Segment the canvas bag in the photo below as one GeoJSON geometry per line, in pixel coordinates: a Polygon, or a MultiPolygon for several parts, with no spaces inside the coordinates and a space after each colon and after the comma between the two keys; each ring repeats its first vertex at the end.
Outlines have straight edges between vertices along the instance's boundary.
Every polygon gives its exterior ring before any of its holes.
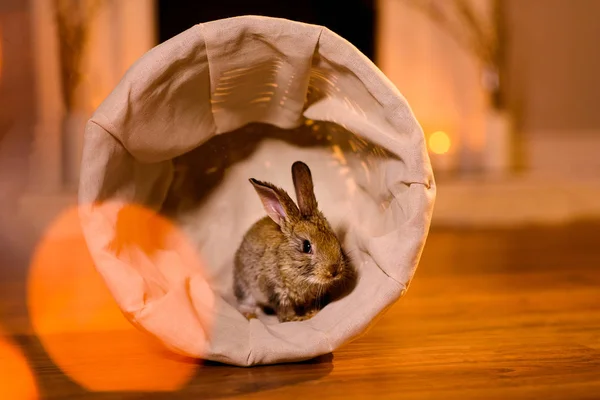
{"type": "Polygon", "coordinates": [[[327,353],[365,332],[374,320],[405,293],[417,266],[429,229],[436,189],[422,130],[405,99],[373,63],[349,43],[326,28],[277,18],[243,16],[199,24],[152,49],[135,63],[86,124],[79,196],[81,222],[94,264],[129,322],[161,340],[170,349],[190,356],[242,366],[306,360],[327,353]],[[311,167],[319,207],[334,227],[344,231],[343,242],[360,274],[357,285],[349,295],[328,305],[311,320],[279,323],[270,316],[247,320],[235,309],[232,293],[233,256],[246,230],[266,213],[248,181],[249,177],[276,183],[294,198],[290,167],[298,159],[311,167]],[[138,215],[166,214],[176,227],[165,239],[161,250],[148,257],[135,243],[120,252],[111,247],[120,223],[132,227],[139,223],[118,220],[121,211],[129,204],[142,205],[147,212],[138,215]]]}

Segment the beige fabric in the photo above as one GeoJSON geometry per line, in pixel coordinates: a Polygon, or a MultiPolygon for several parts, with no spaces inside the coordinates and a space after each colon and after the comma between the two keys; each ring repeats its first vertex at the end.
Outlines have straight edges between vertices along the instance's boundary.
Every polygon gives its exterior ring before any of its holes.
{"type": "Polygon", "coordinates": [[[378,69],[353,46],[326,28],[273,18],[246,16],[197,25],[150,51],[133,66],[87,124],[80,186],[81,217],[86,238],[98,269],[125,315],[135,324],[163,341],[170,348],[188,355],[241,366],[303,360],[332,351],[359,335],[405,292],[414,273],[427,235],[435,197],[435,186],[423,134],[405,99],[378,69]],[[232,259],[244,232],[265,213],[247,178],[267,179],[293,193],[290,168],[294,160],[303,160],[312,168],[317,200],[332,224],[346,232],[343,240],[360,272],[359,282],[350,295],[327,306],[311,320],[281,324],[266,316],[248,322],[232,305],[231,283],[232,259]],[[173,217],[190,239],[191,246],[173,245],[151,259],[132,249],[126,255],[114,253],[107,246],[114,234],[118,209],[123,203],[139,203],[156,210],[168,202],[173,217]],[[180,166],[187,167],[183,185],[177,179],[180,166]],[[88,205],[109,199],[114,201],[98,207],[88,205]]]}

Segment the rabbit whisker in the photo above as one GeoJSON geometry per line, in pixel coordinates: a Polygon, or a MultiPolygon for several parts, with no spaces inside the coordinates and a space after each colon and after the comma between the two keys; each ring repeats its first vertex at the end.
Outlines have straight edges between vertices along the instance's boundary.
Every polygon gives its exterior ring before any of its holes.
{"type": "Polygon", "coordinates": [[[322,299],[324,292],[324,286],[321,284],[319,284],[317,294],[317,305],[318,309],[321,309],[323,304],[322,303],[322,299]]]}

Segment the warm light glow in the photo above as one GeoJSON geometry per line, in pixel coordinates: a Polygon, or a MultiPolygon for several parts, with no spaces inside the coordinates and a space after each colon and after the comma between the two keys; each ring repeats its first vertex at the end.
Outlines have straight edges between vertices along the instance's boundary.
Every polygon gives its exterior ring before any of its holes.
{"type": "Polygon", "coordinates": [[[11,400],[19,400],[24,399],[33,400],[39,398],[38,390],[34,376],[26,359],[16,344],[10,342],[0,331],[0,393],[2,399],[11,400]]]}
{"type": "MultiPolygon", "coordinates": [[[[33,327],[47,353],[61,370],[76,382],[91,391],[174,391],[185,385],[194,373],[197,365],[194,360],[167,351],[156,339],[137,329],[126,320],[95,268],[81,230],[78,212],[75,207],[62,214],[45,234],[33,257],[28,283],[28,306],[33,327]]],[[[140,207],[131,206],[122,218],[125,229],[118,229],[114,244],[116,251],[126,251],[133,241],[147,256],[157,249],[163,237],[171,241],[178,237],[173,224],[140,207]]],[[[156,264],[159,269],[164,265],[156,264]]]]}
{"type": "Polygon", "coordinates": [[[438,154],[446,154],[449,150],[451,145],[451,141],[449,137],[445,132],[441,131],[437,131],[430,135],[428,143],[429,144],[429,148],[433,153],[438,154]]]}

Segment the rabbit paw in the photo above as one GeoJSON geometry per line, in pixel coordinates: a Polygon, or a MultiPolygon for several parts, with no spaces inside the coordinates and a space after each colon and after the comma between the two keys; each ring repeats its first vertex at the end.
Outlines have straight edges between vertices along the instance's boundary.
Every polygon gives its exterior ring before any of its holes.
{"type": "Polygon", "coordinates": [[[291,315],[286,318],[281,322],[296,321],[304,321],[309,319],[316,315],[317,311],[315,310],[311,310],[302,315],[291,315]]]}
{"type": "Polygon", "coordinates": [[[243,314],[244,316],[247,320],[256,319],[258,318],[257,314],[254,312],[244,312],[243,314]]]}

